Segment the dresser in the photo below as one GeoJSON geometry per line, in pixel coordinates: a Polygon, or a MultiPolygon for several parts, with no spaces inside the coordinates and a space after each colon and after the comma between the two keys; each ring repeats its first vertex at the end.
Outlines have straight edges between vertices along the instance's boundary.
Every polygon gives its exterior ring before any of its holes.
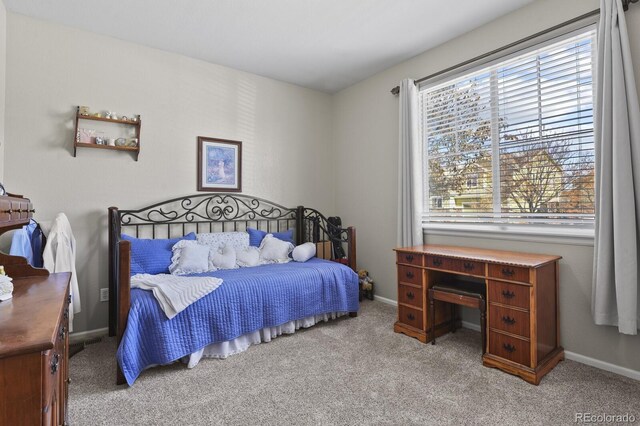
{"type": "Polygon", "coordinates": [[[0,304],[0,424],[49,425],[59,425],[66,424],[66,404],[68,392],[68,343],[69,287],[70,273],[58,273],[47,276],[40,276],[14,279],[14,298],[0,304]]]}
{"type": "MultiPolygon", "coordinates": [[[[0,303],[0,425],[67,425],[67,402],[69,377],[68,370],[68,323],[70,298],[69,291],[70,273],[49,274],[48,270],[31,267],[24,258],[0,253],[0,265],[4,265],[7,275],[13,278],[13,298],[0,303]]],[[[0,196],[0,234],[10,229],[19,228],[28,222],[33,212],[30,202],[26,198],[0,196]]]]}
{"type": "Polygon", "coordinates": [[[497,368],[519,376],[528,382],[536,384],[564,357],[564,350],[559,344],[558,297],[558,262],[562,257],[557,256],[440,245],[424,245],[396,249],[398,292],[398,319],[393,327],[395,331],[416,338],[425,343],[430,339],[432,326],[437,337],[448,332],[453,322],[459,324],[459,319],[453,317],[452,310],[445,307],[444,302],[436,301],[435,309],[436,313],[435,324],[431,324],[427,299],[427,290],[435,284],[442,283],[452,284],[463,281],[484,285],[487,305],[487,345],[483,360],[484,366],[497,368]]]}

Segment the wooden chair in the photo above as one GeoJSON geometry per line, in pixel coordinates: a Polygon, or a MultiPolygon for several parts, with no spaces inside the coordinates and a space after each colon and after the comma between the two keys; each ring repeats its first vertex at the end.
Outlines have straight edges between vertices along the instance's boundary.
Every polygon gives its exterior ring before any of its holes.
{"type": "Polygon", "coordinates": [[[479,309],[481,316],[482,354],[484,355],[486,351],[486,303],[485,288],[484,284],[467,282],[458,282],[451,284],[438,284],[434,285],[429,289],[428,293],[430,308],[431,338],[431,342],[434,346],[436,342],[435,327],[435,306],[434,301],[439,300],[451,304],[452,309],[451,332],[455,332],[455,309],[456,305],[460,305],[479,309]]]}

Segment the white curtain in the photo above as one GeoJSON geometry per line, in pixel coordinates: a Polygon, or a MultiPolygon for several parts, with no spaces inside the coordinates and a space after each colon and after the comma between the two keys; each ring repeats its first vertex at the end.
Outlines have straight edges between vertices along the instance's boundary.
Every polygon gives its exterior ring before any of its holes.
{"type": "Polygon", "coordinates": [[[398,246],[404,247],[424,244],[421,223],[422,207],[421,143],[419,139],[418,116],[418,95],[414,80],[406,79],[401,82],[399,96],[399,165],[398,210],[398,246]]]}
{"type": "Polygon", "coordinates": [[[601,11],[598,38],[598,60],[596,94],[596,217],[594,257],[594,276],[592,296],[592,314],[596,324],[617,326],[620,333],[636,335],[639,323],[638,298],[638,257],[640,244],[640,111],[626,25],[621,0],[601,0],[601,11]]]}

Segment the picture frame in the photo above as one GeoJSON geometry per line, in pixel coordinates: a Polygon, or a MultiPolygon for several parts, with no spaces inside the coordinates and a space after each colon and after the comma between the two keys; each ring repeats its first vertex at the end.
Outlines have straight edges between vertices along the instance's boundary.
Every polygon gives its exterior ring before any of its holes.
{"type": "Polygon", "coordinates": [[[223,192],[242,192],[242,142],[238,141],[200,136],[197,139],[197,191],[223,192]]]}

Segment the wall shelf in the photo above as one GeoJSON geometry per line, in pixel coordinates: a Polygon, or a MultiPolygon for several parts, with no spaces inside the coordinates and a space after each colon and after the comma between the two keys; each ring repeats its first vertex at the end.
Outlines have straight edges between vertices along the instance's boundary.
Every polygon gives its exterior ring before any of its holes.
{"type": "Polygon", "coordinates": [[[73,156],[77,157],[77,148],[89,148],[110,150],[131,152],[135,154],[135,161],[138,161],[138,157],[140,152],[141,139],[140,141],[141,125],[141,119],[139,116],[137,123],[129,120],[113,119],[108,118],[83,115],[79,114],[79,105],[76,110],[74,140],[74,149],[73,156]],[[136,147],[124,146],[119,146],[101,145],[93,143],[78,142],[79,120],[95,121],[115,124],[119,124],[132,127],[134,130],[138,143],[136,147]]]}
{"type": "Polygon", "coordinates": [[[102,145],[90,143],[83,143],[77,142],[76,147],[88,148],[103,149],[114,150],[118,151],[139,152],[139,149],[136,147],[120,146],[122,147],[116,146],[102,145]]]}

